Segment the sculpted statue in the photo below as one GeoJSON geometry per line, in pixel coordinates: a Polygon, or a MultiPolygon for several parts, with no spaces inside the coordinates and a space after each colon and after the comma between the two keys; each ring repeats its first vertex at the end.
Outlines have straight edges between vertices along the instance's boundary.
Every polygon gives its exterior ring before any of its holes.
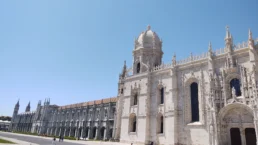
{"type": "Polygon", "coordinates": [[[236,96],[236,91],[234,87],[232,87],[232,97],[235,98],[236,96]]]}

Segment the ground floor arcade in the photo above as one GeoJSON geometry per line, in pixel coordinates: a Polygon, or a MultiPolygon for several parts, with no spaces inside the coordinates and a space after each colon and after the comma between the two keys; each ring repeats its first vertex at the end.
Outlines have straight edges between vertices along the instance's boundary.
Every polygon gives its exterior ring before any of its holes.
{"type": "Polygon", "coordinates": [[[107,140],[111,138],[112,138],[113,129],[111,128],[109,128],[109,129],[103,126],[104,127],[100,127],[94,126],[96,127],[78,127],[80,128],[72,127],[55,127],[47,128],[47,135],[63,136],[76,137],[74,138],[87,139],[103,140],[107,140]]]}

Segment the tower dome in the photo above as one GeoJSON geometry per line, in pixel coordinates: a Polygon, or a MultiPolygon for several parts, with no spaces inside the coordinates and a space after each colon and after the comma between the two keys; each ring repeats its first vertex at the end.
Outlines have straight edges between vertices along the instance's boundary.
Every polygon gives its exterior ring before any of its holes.
{"type": "Polygon", "coordinates": [[[162,41],[161,40],[158,36],[154,31],[152,31],[150,26],[147,26],[147,30],[146,30],[140,34],[138,38],[135,41],[135,49],[144,48],[152,48],[154,49],[161,48],[162,41]]]}

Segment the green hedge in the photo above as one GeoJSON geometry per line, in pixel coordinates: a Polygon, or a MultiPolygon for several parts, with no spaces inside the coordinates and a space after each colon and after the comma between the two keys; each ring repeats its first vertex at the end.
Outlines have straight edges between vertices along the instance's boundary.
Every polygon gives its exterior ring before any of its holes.
{"type": "Polygon", "coordinates": [[[65,136],[64,139],[72,140],[76,140],[76,138],[74,137],[65,136]]]}

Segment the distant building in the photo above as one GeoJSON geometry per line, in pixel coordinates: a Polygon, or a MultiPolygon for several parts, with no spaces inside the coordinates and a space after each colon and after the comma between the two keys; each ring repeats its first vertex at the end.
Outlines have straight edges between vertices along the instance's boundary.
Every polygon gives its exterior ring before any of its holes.
{"type": "Polygon", "coordinates": [[[0,130],[4,130],[7,131],[8,130],[11,123],[11,121],[6,121],[0,120],[0,130]]]}
{"type": "Polygon", "coordinates": [[[113,129],[115,116],[116,104],[116,98],[106,98],[108,99],[97,100],[93,101],[69,105],[64,106],[50,105],[50,101],[51,100],[47,99],[42,106],[40,100],[35,111],[30,111],[30,102],[28,105],[24,113],[18,113],[19,107],[19,100],[15,106],[10,129],[12,131],[26,132],[30,132],[39,134],[43,134],[61,136],[59,135],[79,138],[104,140],[112,138],[113,134],[113,129]]]}

